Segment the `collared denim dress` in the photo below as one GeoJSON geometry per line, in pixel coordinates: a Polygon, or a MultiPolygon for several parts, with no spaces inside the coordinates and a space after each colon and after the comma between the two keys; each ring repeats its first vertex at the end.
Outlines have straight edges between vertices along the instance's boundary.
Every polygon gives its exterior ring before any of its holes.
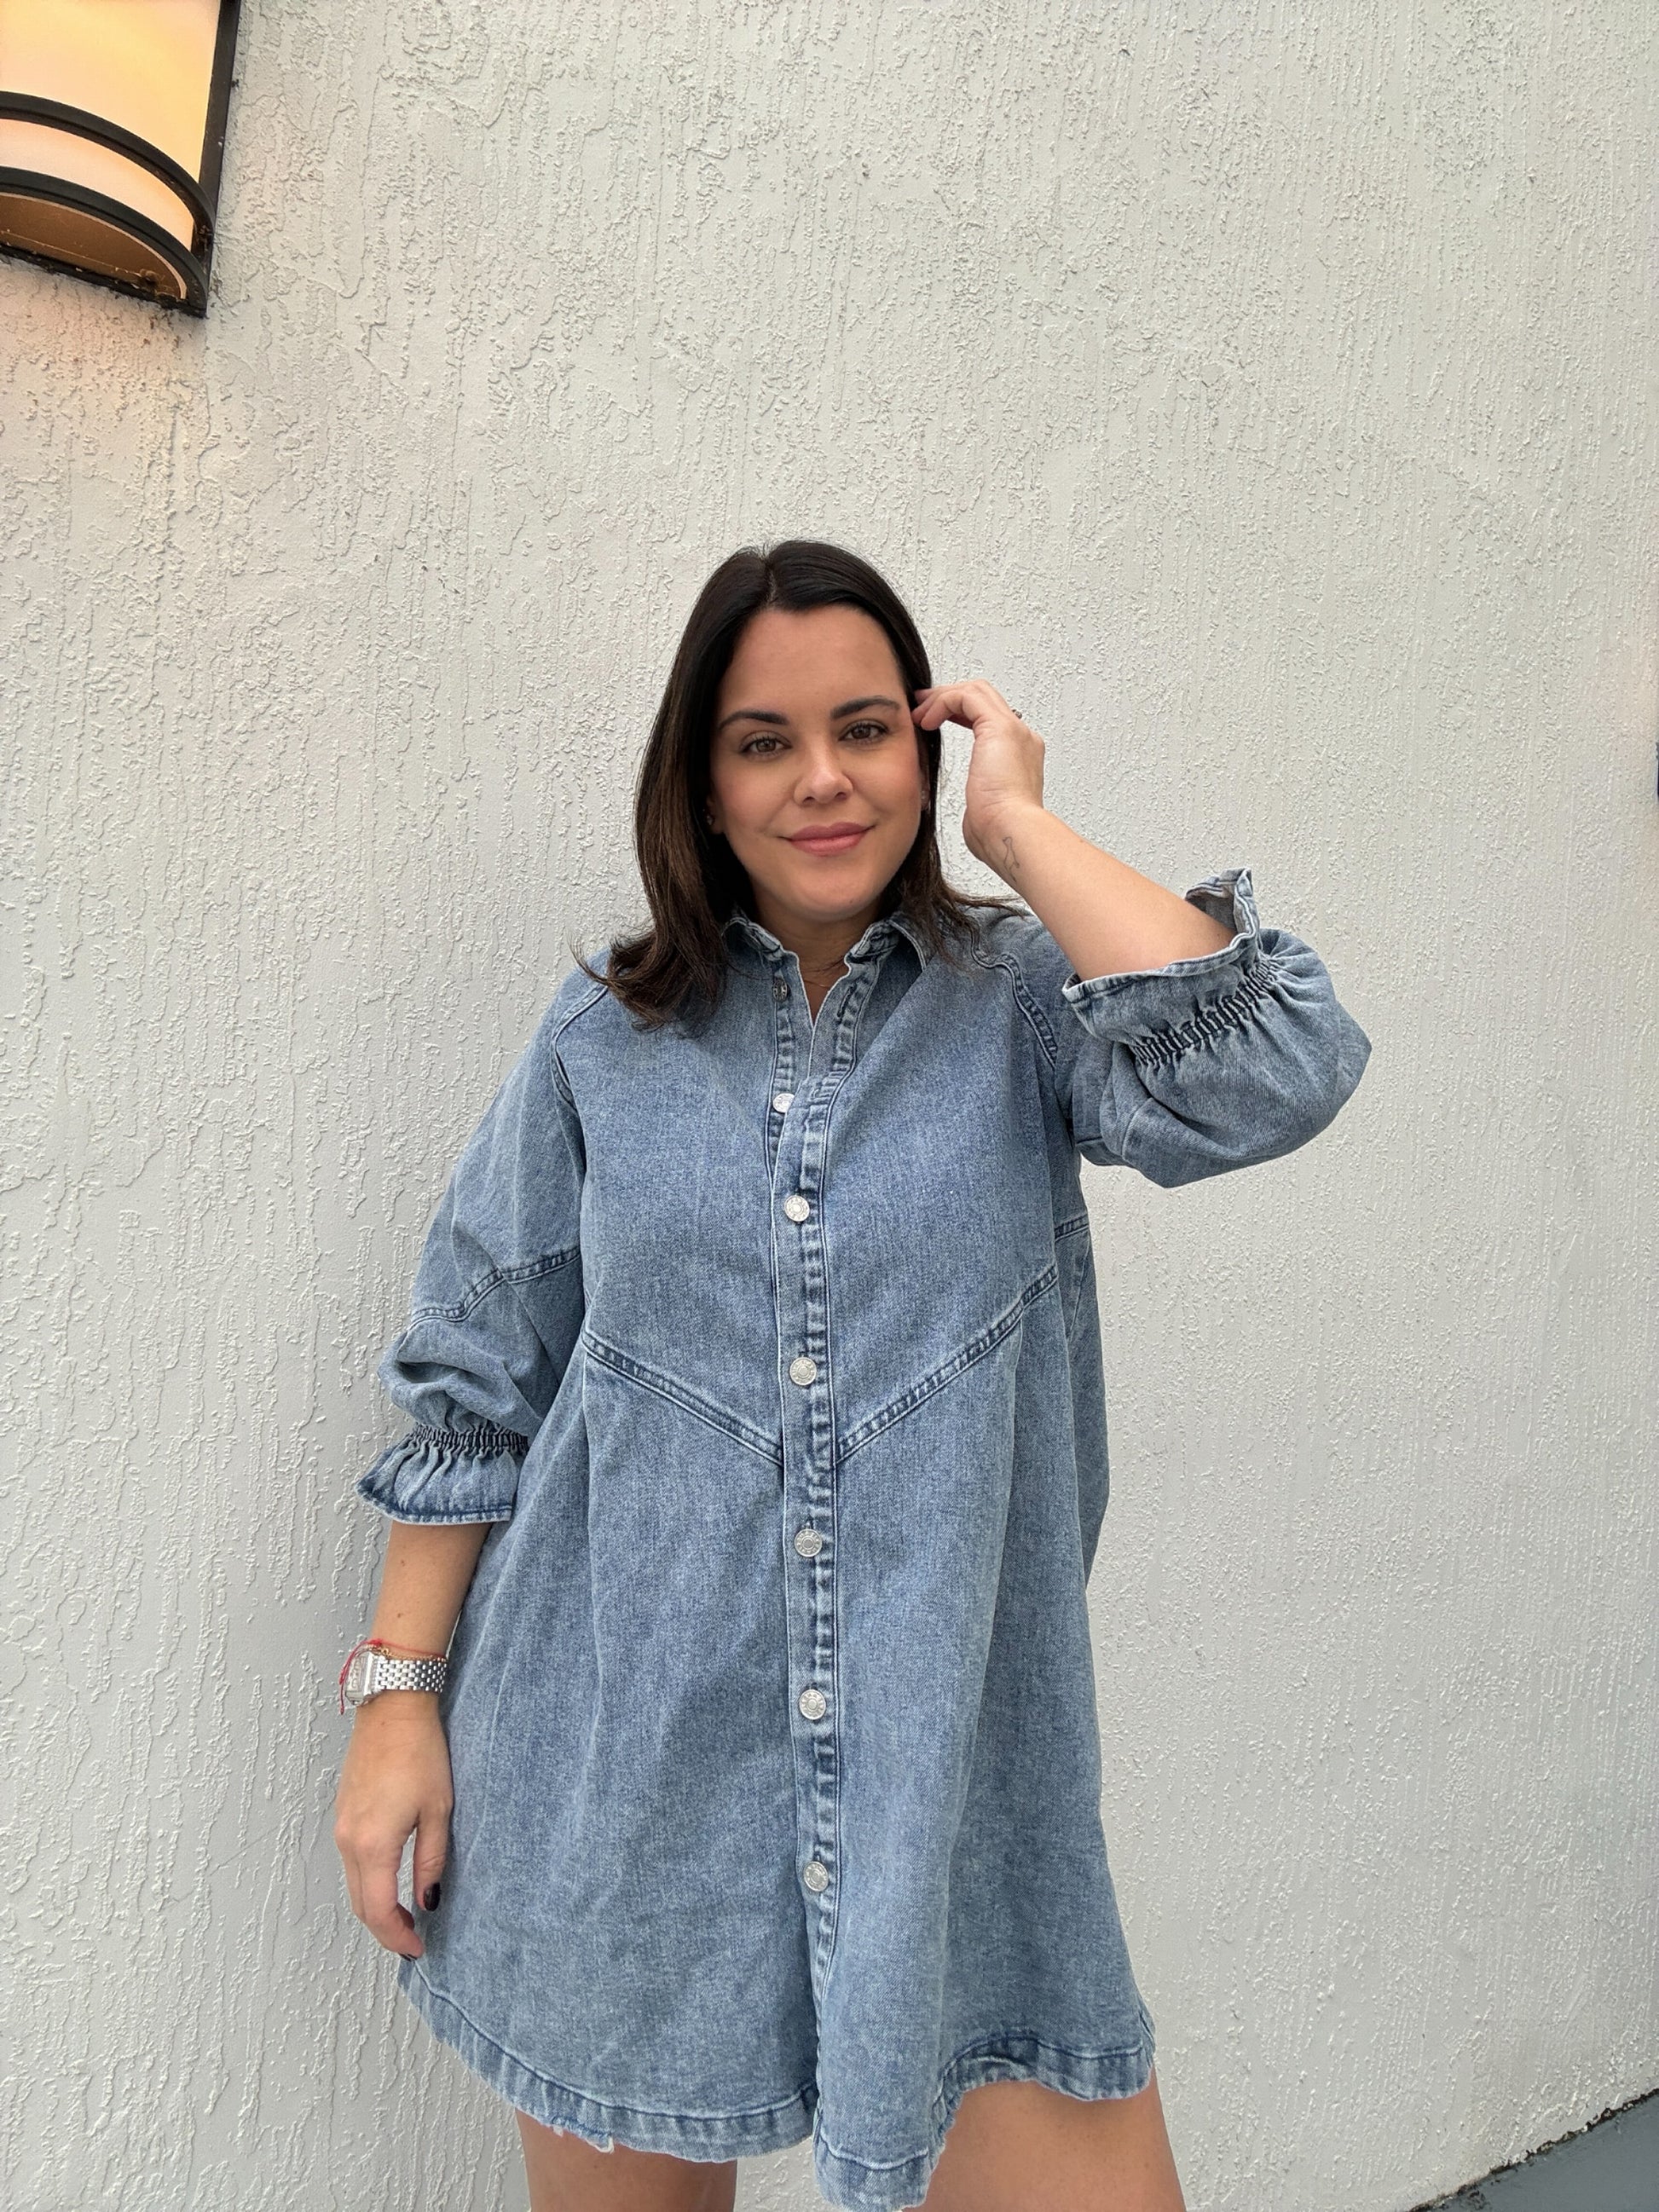
{"type": "Polygon", "coordinates": [[[1086,1590],[1109,1485],[1096,1275],[1079,1164],[1124,1164],[1168,1187],[1286,1154],[1328,1125],[1358,1083],[1370,1047],[1307,943],[1258,922],[1248,870],[1231,870],[1185,894],[1232,929],[1226,948],[1158,969],[1081,979],[1036,915],[980,909],[962,969],[934,955],[902,910],[867,927],[812,1020],[795,954],[741,912],[727,923],[728,988],[703,1030],[641,1028],[604,985],[572,969],[465,1147],[425,1237],[409,1318],[377,1371],[413,1425],[356,1480],[361,1496],[396,1520],[492,1523],[455,1628],[441,1711],[449,1743],[454,1804],[439,1908],[415,1912],[425,1950],[398,1978],[435,2034],[517,2109],[585,2140],[720,2161],[811,2138],[817,2185],[830,2204],[883,2212],[921,2203],[958,2100],[975,2083],[1026,2076],[1084,2100],[1133,2094],[1149,2080],[1154,2025],[1132,1973],[1102,1833],[1099,1739],[1086,1590]]]}

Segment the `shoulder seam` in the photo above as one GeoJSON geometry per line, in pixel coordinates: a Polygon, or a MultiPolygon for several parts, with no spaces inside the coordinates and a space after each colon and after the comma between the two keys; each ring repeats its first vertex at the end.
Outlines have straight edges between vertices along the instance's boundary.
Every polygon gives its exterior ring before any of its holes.
{"type": "Polygon", "coordinates": [[[973,957],[984,968],[1000,969],[1006,975],[1015,1000],[1049,1061],[1051,1068],[1058,1066],[1058,1045],[1044,1012],[1031,994],[1017,961],[1008,955],[987,951],[978,942],[970,947],[973,957]]]}
{"type": "Polygon", "coordinates": [[[514,1265],[495,1267],[465,1287],[459,1300],[450,1303],[429,1302],[410,1306],[407,1334],[420,1320],[441,1319],[454,1322],[464,1320],[476,1307],[503,1285],[514,1288],[537,1281],[580,1258],[580,1244],[565,1247],[514,1265]]]}
{"type": "Polygon", "coordinates": [[[610,995],[604,981],[590,979],[587,992],[556,1024],[549,1042],[556,1083],[562,1095],[573,1108],[575,1102],[559,1055],[559,1042],[565,1030],[581,1015],[591,1009],[602,998],[610,995]]]}
{"type": "Polygon", "coordinates": [[[565,1028],[603,997],[610,995],[605,981],[589,978],[587,992],[556,1025],[553,1039],[555,1045],[565,1028]]]}

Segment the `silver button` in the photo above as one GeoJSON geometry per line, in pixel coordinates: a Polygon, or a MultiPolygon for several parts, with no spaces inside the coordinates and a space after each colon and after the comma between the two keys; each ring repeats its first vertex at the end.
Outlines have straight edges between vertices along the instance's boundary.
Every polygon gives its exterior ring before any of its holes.
{"type": "Polygon", "coordinates": [[[801,1355],[792,1359],[788,1370],[790,1379],[799,1385],[808,1385],[814,1380],[817,1372],[817,1364],[811,1357],[801,1355]]]}
{"type": "Polygon", "coordinates": [[[805,1717],[815,1721],[822,1718],[827,1710],[827,1700],[821,1691],[814,1686],[809,1686],[802,1692],[798,1701],[799,1710],[805,1717]]]}
{"type": "Polygon", "coordinates": [[[782,1210],[792,1221],[799,1222],[807,1218],[811,1212],[810,1201],[803,1195],[797,1193],[789,1194],[783,1201],[782,1210]]]}
{"type": "Polygon", "coordinates": [[[830,1875],[827,1869],[819,1860],[814,1859],[806,1863],[802,1870],[802,1879],[805,1887],[815,1893],[823,1892],[829,1884],[830,1875]]]}
{"type": "Polygon", "coordinates": [[[790,994],[790,988],[787,981],[781,978],[774,982],[774,995],[775,1000],[781,1002],[787,1000],[790,994]]]}
{"type": "Polygon", "coordinates": [[[786,1113],[793,1102],[793,1092],[781,1091],[773,1097],[771,1103],[774,1109],[780,1113],[786,1113]]]}
{"type": "Polygon", "coordinates": [[[798,1529],[793,1539],[793,1546],[798,1553],[807,1558],[816,1556],[822,1547],[823,1538],[815,1528],[806,1526],[798,1529]]]}

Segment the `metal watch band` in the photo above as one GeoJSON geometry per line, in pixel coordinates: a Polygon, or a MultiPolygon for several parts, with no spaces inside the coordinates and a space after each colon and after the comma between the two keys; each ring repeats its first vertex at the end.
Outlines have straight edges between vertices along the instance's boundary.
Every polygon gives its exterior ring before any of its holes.
{"type": "Polygon", "coordinates": [[[440,1692],[444,1688],[448,1662],[443,1658],[409,1658],[392,1656],[379,1650],[372,1654],[374,1663],[369,1674],[370,1694],[386,1690],[400,1689],[440,1692]]]}

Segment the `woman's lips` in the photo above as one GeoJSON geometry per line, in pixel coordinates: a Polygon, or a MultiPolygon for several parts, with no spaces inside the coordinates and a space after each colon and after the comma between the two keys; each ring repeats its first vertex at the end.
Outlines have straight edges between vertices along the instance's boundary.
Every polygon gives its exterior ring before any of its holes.
{"type": "Polygon", "coordinates": [[[866,833],[865,827],[835,836],[797,836],[788,840],[799,849],[820,854],[836,854],[852,849],[866,833]]]}

